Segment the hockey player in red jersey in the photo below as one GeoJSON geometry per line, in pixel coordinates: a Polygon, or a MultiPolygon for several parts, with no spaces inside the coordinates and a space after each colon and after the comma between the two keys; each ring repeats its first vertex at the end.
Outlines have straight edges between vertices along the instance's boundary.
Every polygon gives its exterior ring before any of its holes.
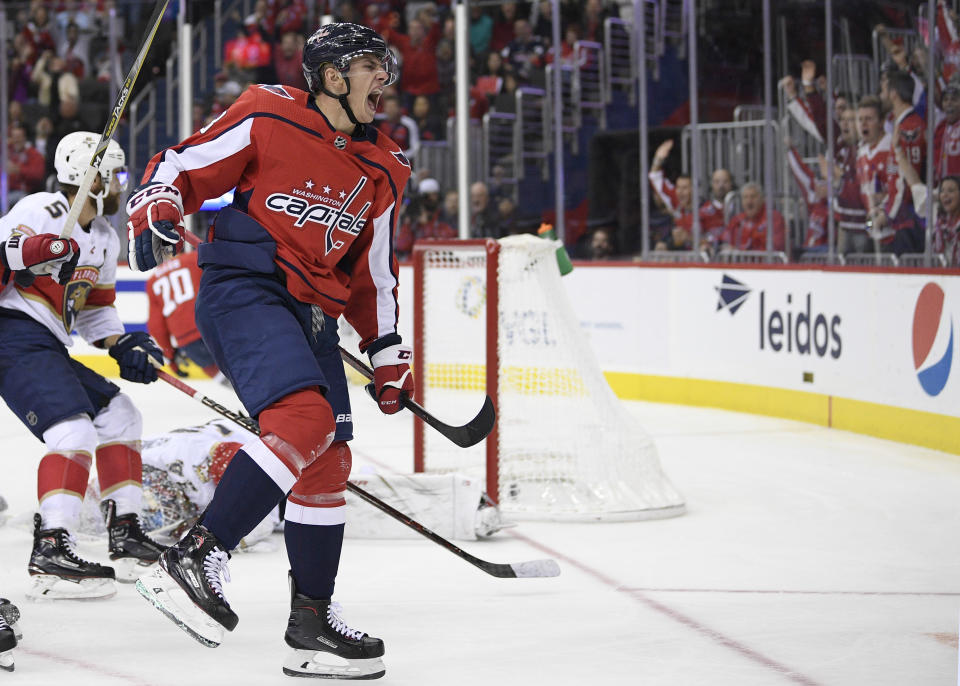
{"type": "Polygon", "coordinates": [[[344,23],[321,26],[304,45],[303,66],[310,94],[287,86],[252,85],[221,117],[180,144],[155,155],[128,203],[131,267],[147,271],[178,249],[183,212],[195,212],[203,201],[236,186],[233,205],[219,212],[209,241],[198,248],[203,274],[196,306],[197,325],[220,370],[228,377],[248,412],[259,421],[263,436],[245,444],[232,460],[205,514],[179,543],[163,552],[159,571],[138,581],[138,590],[160,610],[205,645],[216,646],[239,620],[226,601],[222,584],[229,552],[282,498],[287,497],[284,535],[291,569],[291,610],[284,641],[293,649],[283,668],[293,676],[375,678],[383,675],[383,642],[345,624],[332,597],[342,544],[346,486],[351,464],[352,421],[343,366],[338,353],[337,318],[342,313],[361,336],[361,347],[374,366],[376,397],[383,413],[398,412],[402,394],[413,393],[409,351],[397,333],[397,263],[393,253],[393,236],[410,167],[399,147],[371,126],[383,88],[397,80],[396,66],[383,38],[367,27],[344,23]],[[341,660],[339,667],[323,663],[331,653],[341,660]]]}
{"type": "Polygon", "coordinates": [[[158,344],[172,368],[178,375],[185,376],[187,372],[181,372],[180,365],[188,361],[200,367],[211,378],[223,378],[218,369],[197,328],[195,320],[195,301],[201,277],[201,272],[195,250],[176,257],[165,262],[156,269],[146,281],[145,288],[148,299],[148,315],[147,328],[149,333],[158,344]]]}
{"type": "Polygon", "coordinates": [[[27,596],[38,599],[109,597],[116,592],[115,578],[131,582],[158,559],[161,548],[143,534],[138,516],[142,499],[140,445],[142,418],[133,403],[116,385],[71,358],[66,347],[72,345],[71,333],[75,328],[86,341],[107,351],[118,362],[122,378],[146,384],[158,378],[148,359],[162,360],[159,349],[145,332],[126,333],[114,306],[117,257],[121,248],[115,231],[103,216],[117,212],[126,176],[124,152],[112,141],[105,152],[99,174],[70,239],[59,238],[73,198],[99,141],[99,135],[75,131],[59,141],[54,160],[61,191],[36,193],[21,200],[0,222],[0,258],[12,279],[0,295],[0,395],[22,422],[47,447],[38,469],[39,512],[35,517],[34,545],[28,568],[34,582],[27,596]],[[76,528],[90,470],[95,459],[109,533],[110,567],[83,560],[73,552],[70,531],[76,528]]]}

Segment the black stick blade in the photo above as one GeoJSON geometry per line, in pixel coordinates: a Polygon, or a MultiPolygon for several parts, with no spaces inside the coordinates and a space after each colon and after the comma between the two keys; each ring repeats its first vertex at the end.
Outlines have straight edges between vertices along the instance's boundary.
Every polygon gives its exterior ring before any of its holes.
{"type": "Polygon", "coordinates": [[[493,429],[496,421],[496,412],[490,396],[485,396],[484,403],[478,414],[469,422],[461,426],[453,426],[445,424],[428,414],[418,405],[411,400],[406,401],[408,408],[414,413],[457,445],[464,448],[472,446],[485,439],[493,429]]]}

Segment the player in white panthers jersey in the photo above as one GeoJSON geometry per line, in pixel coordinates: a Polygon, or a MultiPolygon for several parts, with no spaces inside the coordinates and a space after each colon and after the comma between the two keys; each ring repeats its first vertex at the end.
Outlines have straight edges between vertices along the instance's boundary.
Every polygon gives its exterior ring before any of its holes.
{"type": "Polygon", "coordinates": [[[162,362],[160,350],[145,332],[126,332],[114,307],[119,237],[102,215],[116,213],[125,181],[125,155],[118,144],[111,142],[99,166],[99,173],[82,208],[72,239],[61,237],[70,206],[100,139],[95,133],[75,132],[63,137],[54,153],[60,192],[35,194],[22,199],[0,222],[0,260],[4,269],[0,308],[0,395],[25,426],[46,446],[38,470],[39,513],[35,517],[34,545],[28,569],[35,583],[27,595],[33,598],[106,598],[116,593],[115,578],[133,581],[143,568],[156,563],[161,549],[143,534],[138,515],[142,499],[140,445],[142,418],[130,399],[114,384],[70,357],[67,351],[74,328],[92,345],[106,349],[117,360],[122,378],[146,384],[158,378],[149,358],[162,362]],[[80,559],[73,550],[69,531],[76,527],[89,473],[95,457],[109,533],[108,552],[117,569],[80,559]]]}

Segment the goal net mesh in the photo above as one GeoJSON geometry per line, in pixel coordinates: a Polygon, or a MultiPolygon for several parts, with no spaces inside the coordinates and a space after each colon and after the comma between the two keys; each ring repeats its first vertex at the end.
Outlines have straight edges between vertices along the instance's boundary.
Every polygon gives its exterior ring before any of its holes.
{"type": "Polygon", "coordinates": [[[487,450],[483,444],[467,449],[458,448],[433,431],[423,431],[422,456],[425,471],[460,471],[482,476],[491,462],[499,485],[495,496],[504,511],[517,518],[591,520],[641,519],[674,516],[684,512],[683,499],[662,471],[653,441],[608,385],[561,282],[555,254],[559,243],[524,234],[485,245],[430,244],[423,252],[421,279],[418,358],[424,367],[418,397],[423,405],[450,423],[464,423],[476,412],[487,389],[487,366],[496,364],[496,387],[493,394],[498,414],[496,433],[484,442],[497,441],[487,450]],[[488,291],[496,287],[498,308],[492,332],[487,327],[488,291]],[[487,255],[499,261],[495,285],[487,283],[487,255]],[[488,359],[488,339],[496,341],[496,359],[488,359]]]}

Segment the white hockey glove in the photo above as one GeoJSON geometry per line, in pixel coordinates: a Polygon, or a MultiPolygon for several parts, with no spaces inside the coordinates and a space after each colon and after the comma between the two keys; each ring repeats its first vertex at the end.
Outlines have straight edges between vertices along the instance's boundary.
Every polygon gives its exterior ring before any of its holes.
{"type": "Polygon", "coordinates": [[[132,192],[126,206],[128,217],[128,259],[130,268],[136,271],[146,271],[155,267],[164,260],[174,256],[183,250],[184,216],[180,192],[174,185],[155,183],[148,183],[140,186],[132,192]]]}
{"type": "Polygon", "coordinates": [[[400,344],[396,344],[385,348],[370,356],[371,363],[374,368],[374,383],[375,397],[382,412],[386,414],[392,414],[398,412],[402,407],[400,401],[402,397],[412,397],[414,393],[414,385],[413,378],[409,365],[412,359],[412,351],[410,347],[400,344]]]}

